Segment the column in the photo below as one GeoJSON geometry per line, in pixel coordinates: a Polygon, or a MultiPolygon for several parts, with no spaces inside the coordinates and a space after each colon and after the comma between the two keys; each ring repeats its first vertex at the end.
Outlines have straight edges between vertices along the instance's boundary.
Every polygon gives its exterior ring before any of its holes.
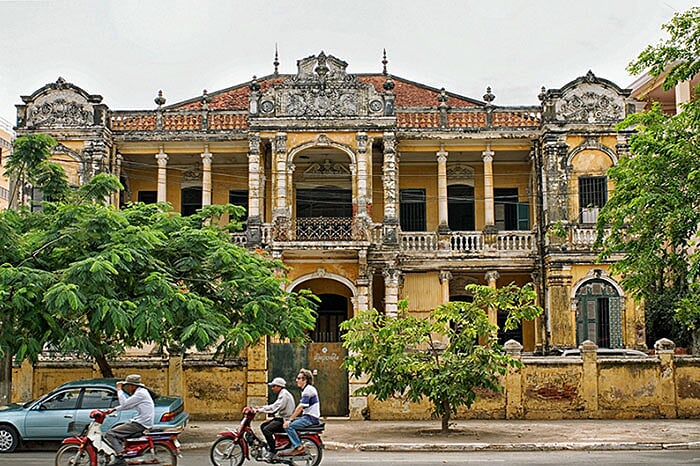
{"type": "Polygon", "coordinates": [[[448,218],[448,201],[447,178],[447,170],[446,165],[448,154],[444,149],[444,146],[440,145],[440,150],[436,153],[438,165],[438,213],[439,217],[438,232],[442,233],[449,231],[448,218]]]}
{"type": "Polygon", "coordinates": [[[487,144],[486,150],[482,153],[482,157],[484,168],[484,211],[485,215],[484,222],[485,225],[484,230],[495,230],[495,216],[493,182],[493,158],[495,154],[490,148],[490,144],[487,144]]]}
{"type": "Polygon", "coordinates": [[[281,132],[276,134],[273,144],[272,179],[272,189],[273,197],[272,206],[273,234],[274,239],[281,241],[285,241],[289,239],[291,223],[291,217],[287,203],[287,191],[288,169],[287,164],[286,133],[281,132]]]}
{"type": "Polygon", "coordinates": [[[358,132],[356,136],[357,150],[357,169],[356,173],[357,201],[357,215],[368,215],[371,196],[370,195],[368,179],[368,162],[367,158],[368,140],[368,135],[364,132],[358,132]]]}
{"type": "Polygon", "coordinates": [[[385,281],[385,314],[389,317],[398,317],[398,306],[399,288],[401,275],[401,271],[397,269],[384,269],[383,274],[385,281]]]}
{"type": "Polygon", "coordinates": [[[676,113],[677,114],[681,113],[682,109],[682,104],[689,102],[691,99],[691,88],[690,81],[683,81],[676,84],[675,89],[676,113]]]}
{"type": "Polygon", "coordinates": [[[450,280],[454,277],[450,271],[440,271],[439,276],[441,287],[441,303],[444,304],[450,302],[450,280]]]}
{"type": "Polygon", "coordinates": [[[163,150],[163,146],[161,146],[159,152],[155,157],[157,161],[158,167],[157,195],[157,202],[166,202],[167,194],[167,168],[168,156],[163,150]]]}
{"type": "Polygon", "coordinates": [[[251,133],[248,137],[249,146],[248,159],[248,213],[246,234],[248,245],[255,246],[260,244],[262,240],[262,222],[263,216],[261,203],[264,196],[264,188],[262,180],[261,169],[260,138],[259,133],[251,133]]]}
{"type": "Polygon", "coordinates": [[[384,194],[384,244],[398,245],[398,183],[398,157],[396,151],[396,138],[394,133],[387,132],[383,134],[384,153],[383,154],[383,173],[382,177],[384,194]]]}
{"type": "Polygon", "coordinates": [[[212,155],[209,151],[209,146],[205,144],[205,151],[201,154],[202,162],[202,206],[211,205],[212,201],[212,193],[211,170],[212,155]]]}
{"type": "MultiPolygon", "coordinates": [[[[123,158],[121,154],[117,152],[115,156],[115,163],[114,174],[117,178],[117,179],[121,181],[121,173],[123,158]]],[[[122,191],[118,191],[113,194],[111,204],[119,207],[120,201],[120,195],[122,191]]],[[[126,189],[126,187],[123,188],[126,189]]]]}
{"type": "Polygon", "coordinates": [[[274,167],[273,178],[274,200],[274,210],[273,214],[275,217],[284,216],[288,216],[287,207],[287,164],[286,137],[286,133],[277,133],[274,143],[274,167]]]}
{"type": "MultiPolygon", "coordinates": [[[[485,279],[489,287],[493,289],[497,289],[497,281],[500,276],[498,272],[494,270],[486,272],[485,279]]],[[[497,310],[492,308],[488,308],[488,314],[489,322],[494,325],[497,325],[498,319],[497,310]]]]}

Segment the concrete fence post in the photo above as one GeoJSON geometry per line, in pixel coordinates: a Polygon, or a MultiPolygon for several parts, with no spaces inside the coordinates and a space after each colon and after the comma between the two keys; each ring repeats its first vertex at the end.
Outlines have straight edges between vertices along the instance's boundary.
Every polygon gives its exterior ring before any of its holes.
{"type": "Polygon", "coordinates": [[[599,418],[598,393],[598,376],[597,353],[598,346],[590,340],[585,340],[579,347],[581,356],[583,361],[581,381],[582,389],[582,396],[584,408],[584,412],[591,418],[599,418]]]}
{"type": "Polygon", "coordinates": [[[659,414],[666,418],[677,418],[677,396],[674,358],[675,346],[674,342],[663,337],[654,344],[655,351],[659,358],[660,363],[659,384],[659,414]]]}
{"type": "MultiPolygon", "coordinates": [[[[522,377],[521,367],[509,367],[505,377],[506,419],[522,419],[524,414],[523,404],[522,377]]],[[[504,344],[504,348],[507,354],[519,362],[521,362],[523,346],[518,342],[511,339],[504,344]]]]}
{"type": "Polygon", "coordinates": [[[168,360],[168,395],[173,396],[184,396],[184,383],[183,362],[183,358],[180,356],[170,356],[168,360]]]}

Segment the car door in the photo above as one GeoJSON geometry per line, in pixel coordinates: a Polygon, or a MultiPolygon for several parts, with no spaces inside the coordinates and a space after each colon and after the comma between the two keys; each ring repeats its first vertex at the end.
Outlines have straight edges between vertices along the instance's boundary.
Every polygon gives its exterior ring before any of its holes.
{"type": "Polygon", "coordinates": [[[81,393],[81,388],[66,388],[52,394],[35,404],[28,412],[25,419],[25,439],[61,439],[68,436],[68,424],[75,420],[76,411],[81,393]]]}
{"type": "MultiPolygon", "coordinates": [[[[79,407],[76,411],[75,418],[76,425],[80,426],[84,426],[88,424],[93,420],[90,417],[90,412],[96,409],[105,410],[118,406],[119,404],[118,398],[115,390],[105,387],[85,387],[79,407]]],[[[120,421],[120,411],[117,411],[107,416],[102,426],[103,433],[120,421]]]]}

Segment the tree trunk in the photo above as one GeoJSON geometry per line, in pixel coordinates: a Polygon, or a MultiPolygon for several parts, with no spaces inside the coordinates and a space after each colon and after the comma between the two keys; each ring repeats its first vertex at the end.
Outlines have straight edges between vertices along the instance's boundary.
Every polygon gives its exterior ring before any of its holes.
{"type": "Polygon", "coordinates": [[[4,359],[0,359],[0,405],[5,405],[11,403],[12,375],[12,357],[6,351],[6,356],[4,359]]]}
{"type": "Polygon", "coordinates": [[[97,364],[103,377],[110,378],[114,377],[111,366],[107,360],[103,355],[96,355],[95,358],[97,364]]]}
{"type": "Polygon", "coordinates": [[[691,354],[695,356],[700,356],[700,329],[697,328],[692,331],[692,341],[691,354]]]}
{"type": "Polygon", "coordinates": [[[450,406],[449,401],[442,401],[442,408],[443,412],[441,426],[441,434],[446,435],[449,433],[449,423],[451,416],[450,406]]]}

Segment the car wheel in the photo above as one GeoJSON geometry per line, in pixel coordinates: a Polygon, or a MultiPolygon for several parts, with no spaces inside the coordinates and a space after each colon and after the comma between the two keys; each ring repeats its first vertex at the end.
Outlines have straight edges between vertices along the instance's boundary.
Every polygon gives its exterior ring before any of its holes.
{"type": "Polygon", "coordinates": [[[14,451],[17,447],[19,445],[20,437],[16,429],[11,426],[7,425],[0,425],[0,453],[10,453],[14,451]]]}

